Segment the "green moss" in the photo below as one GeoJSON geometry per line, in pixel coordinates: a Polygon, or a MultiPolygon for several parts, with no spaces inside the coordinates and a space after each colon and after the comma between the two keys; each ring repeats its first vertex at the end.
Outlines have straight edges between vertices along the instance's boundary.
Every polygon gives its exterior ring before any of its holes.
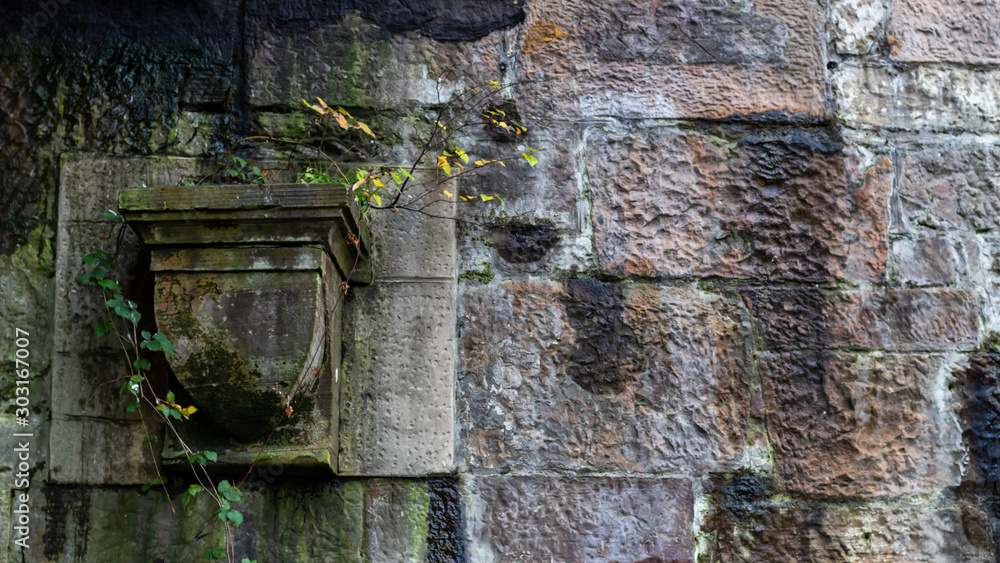
{"type": "Polygon", "coordinates": [[[466,270],[459,275],[459,279],[474,280],[484,283],[488,283],[494,279],[495,275],[491,268],[491,264],[488,260],[484,260],[479,263],[480,269],[476,270],[466,270]]]}

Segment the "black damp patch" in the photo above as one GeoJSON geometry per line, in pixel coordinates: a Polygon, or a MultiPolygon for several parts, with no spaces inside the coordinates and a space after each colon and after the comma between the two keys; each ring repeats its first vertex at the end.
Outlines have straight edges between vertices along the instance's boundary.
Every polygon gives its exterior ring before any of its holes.
{"type": "Polygon", "coordinates": [[[426,563],[458,563],[467,561],[461,536],[463,527],[463,515],[459,487],[460,480],[457,474],[441,476],[432,476],[427,479],[430,496],[428,519],[427,550],[426,563]]]}
{"type": "Polygon", "coordinates": [[[513,221],[494,227],[493,242],[499,256],[508,262],[518,264],[537,262],[546,256],[551,249],[559,242],[559,236],[554,226],[550,223],[541,222],[535,223],[524,221],[513,221]]]}
{"type": "Polygon", "coordinates": [[[739,144],[751,153],[750,169],[754,176],[764,185],[775,184],[803,174],[809,169],[811,158],[816,154],[831,154],[842,150],[842,145],[838,142],[832,141],[824,135],[818,135],[813,132],[799,130],[781,136],[755,135],[742,139],[739,144]]]}
{"type": "Polygon", "coordinates": [[[359,0],[326,1],[318,0],[306,0],[292,3],[285,0],[264,0],[253,4],[250,15],[274,27],[300,26],[311,26],[318,22],[337,21],[350,12],[358,12],[362,17],[375,23],[389,33],[417,32],[442,42],[475,41],[497,30],[520,24],[525,18],[523,3],[507,0],[474,0],[458,3],[448,0],[390,0],[379,2],[366,2],[359,0]]]}
{"type": "Polygon", "coordinates": [[[87,487],[49,487],[42,488],[42,494],[47,498],[44,510],[46,523],[43,538],[43,553],[48,560],[61,560],[65,558],[82,561],[86,555],[90,524],[91,489],[87,487]],[[71,517],[73,521],[73,538],[67,538],[67,523],[71,517]],[[72,557],[68,557],[66,541],[71,540],[72,557]]]}
{"type": "Polygon", "coordinates": [[[576,339],[570,352],[568,373],[579,386],[592,393],[615,394],[625,390],[634,380],[636,373],[641,373],[642,356],[638,338],[633,329],[624,321],[625,303],[622,284],[572,278],[565,281],[562,302],[566,310],[570,324],[576,332],[576,339]]]}
{"type": "Polygon", "coordinates": [[[492,140],[502,143],[512,143],[523,139],[528,129],[522,125],[519,112],[515,103],[509,100],[505,100],[496,104],[484,108],[480,116],[485,130],[492,140]],[[500,127],[501,123],[506,127],[500,127]]]}
{"type": "Polygon", "coordinates": [[[1000,335],[994,334],[984,342],[978,351],[970,358],[968,366],[960,376],[964,398],[960,416],[964,426],[963,437],[969,452],[970,469],[962,485],[967,488],[985,489],[996,494],[1000,485],[1000,335]]]}

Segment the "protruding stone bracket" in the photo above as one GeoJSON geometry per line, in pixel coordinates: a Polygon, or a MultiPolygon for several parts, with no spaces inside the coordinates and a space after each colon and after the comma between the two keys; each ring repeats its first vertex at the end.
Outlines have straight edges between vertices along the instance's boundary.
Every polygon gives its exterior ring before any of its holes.
{"type": "MultiPolygon", "coordinates": [[[[158,329],[174,342],[178,353],[167,357],[175,376],[201,412],[200,421],[181,425],[188,447],[217,451],[220,464],[236,468],[252,464],[337,469],[342,312],[336,308],[342,281],[369,283],[372,275],[364,230],[359,222],[357,206],[343,185],[286,184],[176,187],[125,190],[119,197],[120,211],[151,249],[151,269],[155,275],[154,306],[158,329]],[[267,454],[257,459],[258,445],[269,438],[267,454]]],[[[162,461],[186,465],[187,457],[178,444],[166,443],[162,461]]]]}

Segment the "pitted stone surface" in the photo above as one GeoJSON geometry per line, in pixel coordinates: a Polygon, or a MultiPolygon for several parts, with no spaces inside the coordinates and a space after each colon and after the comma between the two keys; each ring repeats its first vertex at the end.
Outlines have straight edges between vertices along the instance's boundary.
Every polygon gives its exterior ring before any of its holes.
{"type": "Polygon", "coordinates": [[[871,497],[934,491],[958,484],[961,478],[960,462],[965,454],[961,442],[961,432],[956,419],[958,402],[942,391],[952,380],[951,374],[961,361],[954,356],[932,355],[862,355],[822,352],[762,354],[761,368],[768,429],[774,444],[777,464],[790,490],[815,497],[871,497]]]}
{"type": "Polygon", "coordinates": [[[892,219],[892,230],[896,233],[908,233],[914,231],[961,231],[972,232],[995,231],[1000,229],[1000,149],[991,143],[948,145],[920,150],[904,151],[901,156],[897,198],[892,219]]]}
{"type": "Polygon", "coordinates": [[[594,196],[593,218],[597,253],[601,267],[613,273],[653,277],[698,276],[742,277],[767,280],[822,281],[833,279],[879,281],[885,276],[887,208],[890,164],[884,157],[866,172],[837,143],[813,132],[796,132],[773,139],[749,137],[737,143],[693,132],[648,132],[624,135],[592,134],[588,139],[588,172],[594,196]]]}
{"type": "Polygon", "coordinates": [[[949,2],[938,2],[931,0],[903,0],[893,2],[887,33],[892,57],[900,60],[914,62],[944,62],[986,64],[1000,64],[1000,3],[995,0],[960,0],[949,2]]]}
{"type": "Polygon", "coordinates": [[[928,65],[909,66],[899,69],[887,64],[872,62],[840,64],[831,75],[830,82],[836,92],[838,104],[838,118],[851,127],[887,127],[917,131],[967,131],[992,132],[1000,129],[1000,71],[989,67],[975,68],[928,65]]]}
{"type": "Polygon", "coordinates": [[[694,470],[716,470],[733,466],[742,456],[747,420],[749,389],[741,306],[731,301],[685,288],[662,288],[650,285],[623,286],[585,280],[569,280],[564,283],[520,281],[479,289],[469,284],[463,286],[460,395],[464,408],[460,418],[462,463],[469,468],[514,468],[526,470],[576,469],[602,471],[672,472],[694,470]]]}
{"type": "Polygon", "coordinates": [[[760,319],[763,346],[775,350],[789,350],[809,348],[853,348],[901,351],[973,349],[978,341],[978,299],[972,290],[946,290],[828,291],[817,289],[775,289],[746,291],[744,295],[751,301],[753,313],[760,319]]]}
{"type": "Polygon", "coordinates": [[[759,484],[757,477],[745,475],[715,482],[706,487],[714,502],[705,519],[710,529],[718,530],[718,534],[710,544],[710,561],[737,562],[797,562],[836,563],[846,561],[875,561],[893,563],[926,563],[946,561],[983,563],[995,561],[990,546],[983,536],[992,533],[984,528],[986,518],[975,507],[954,505],[947,502],[919,499],[890,503],[870,502],[846,505],[829,505],[818,503],[794,503],[771,500],[773,490],[759,484]]]}
{"type": "Polygon", "coordinates": [[[482,520],[473,523],[474,561],[516,562],[535,560],[540,556],[553,563],[623,561],[662,561],[691,562],[694,549],[691,527],[694,499],[689,483],[683,480],[635,478],[532,476],[487,476],[476,479],[478,498],[471,502],[481,504],[482,520]]]}
{"type": "MultiPolygon", "coordinates": [[[[935,233],[929,234],[919,233],[912,237],[900,238],[891,242],[890,264],[899,282],[918,286],[933,285],[957,285],[989,268],[991,260],[986,260],[985,269],[979,253],[990,243],[981,244],[976,237],[961,233],[935,233]]],[[[987,250],[989,256],[995,255],[987,250]]]]}
{"type": "Polygon", "coordinates": [[[369,287],[352,289],[353,296],[344,301],[344,361],[341,374],[341,390],[340,473],[347,474],[407,476],[449,472],[453,465],[454,438],[455,310],[454,283],[449,281],[379,281],[369,287]]]}
{"type": "Polygon", "coordinates": [[[741,1],[733,5],[718,2],[622,0],[580,3],[563,0],[545,0],[531,3],[523,37],[520,76],[526,82],[520,91],[527,113],[537,116],[608,116],[632,118],[719,118],[734,115],[768,114],[777,115],[798,114],[816,119],[824,114],[820,45],[815,31],[821,20],[817,4],[768,0],[741,1]]]}

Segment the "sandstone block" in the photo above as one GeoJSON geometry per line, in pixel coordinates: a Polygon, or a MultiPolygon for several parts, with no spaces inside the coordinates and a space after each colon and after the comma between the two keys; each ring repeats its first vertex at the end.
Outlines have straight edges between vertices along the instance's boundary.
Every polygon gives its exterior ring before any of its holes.
{"type": "Polygon", "coordinates": [[[294,32],[267,24],[263,19],[254,24],[255,48],[250,60],[251,102],[254,106],[303,108],[302,98],[314,103],[319,96],[332,106],[390,108],[418,105],[434,105],[448,102],[454,96],[497,77],[499,55],[489,39],[464,43],[441,43],[412,33],[387,35],[378,26],[353,15],[294,32]]]}
{"type": "Polygon", "coordinates": [[[887,32],[888,40],[893,58],[910,62],[942,62],[984,64],[1000,64],[1000,4],[994,0],[959,0],[952,2],[937,2],[930,0],[905,0],[893,3],[887,32]]]}
{"type": "Polygon", "coordinates": [[[938,147],[903,152],[900,159],[901,173],[898,182],[898,198],[894,205],[892,220],[892,232],[904,233],[923,230],[994,231],[1000,228],[1000,149],[991,144],[966,144],[954,146],[938,147]]]}
{"type": "Polygon", "coordinates": [[[459,422],[465,466],[525,470],[572,469],[602,471],[672,472],[728,468],[736,464],[743,454],[749,404],[749,383],[743,348],[746,341],[739,304],[691,289],[569,280],[565,282],[510,281],[497,287],[467,285],[463,288],[460,390],[460,402],[465,405],[459,422]]]}
{"type": "Polygon", "coordinates": [[[891,246],[890,263],[899,282],[915,285],[952,285],[967,277],[980,273],[981,269],[980,252],[982,247],[975,237],[965,235],[933,234],[921,235],[913,237],[903,238],[892,241],[891,246]]]}
{"type": "Polygon", "coordinates": [[[596,251],[601,267],[613,273],[651,277],[698,276],[743,277],[768,280],[819,281],[834,279],[878,281],[885,276],[887,212],[891,165],[885,157],[864,173],[857,159],[843,152],[840,145],[815,132],[802,131],[775,138],[746,137],[734,144],[707,134],[668,131],[622,135],[593,134],[589,137],[587,169],[594,198],[593,215],[596,251]]]}
{"type": "Polygon", "coordinates": [[[433,217],[414,211],[377,211],[369,214],[372,239],[375,277],[379,279],[400,278],[433,278],[455,280],[456,242],[455,203],[451,201],[438,201],[426,207],[425,212],[437,216],[433,217]]]}
{"type": "Polygon", "coordinates": [[[863,55],[869,53],[877,43],[883,30],[883,24],[888,8],[888,2],[884,0],[837,0],[832,5],[831,19],[833,40],[837,53],[844,54],[863,55]]]}
{"type": "MultiPolygon", "coordinates": [[[[138,421],[111,420],[85,417],[73,418],[54,416],[50,426],[49,446],[50,452],[48,482],[60,484],[117,485],[135,485],[144,483],[156,477],[154,462],[142,423],[138,421]]],[[[147,427],[151,433],[159,433],[159,425],[151,424],[148,418],[147,427]]]]}
{"type": "Polygon", "coordinates": [[[773,499],[774,491],[761,476],[743,474],[717,480],[707,487],[712,503],[707,513],[703,529],[718,530],[710,545],[710,560],[730,562],[756,561],[830,563],[846,561],[873,561],[899,563],[952,561],[993,562],[993,554],[984,541],[982,523],[971,517],[970,508],[953,502],[929,501],[921,499],[884,503],[856,503],[831,505],[820,503],[789,503],[773,499]]]}
{"type": "Polygon", "coordinates": [[[890,127],[908,130],[944,130],[997,131],[1000,121],[1000,70],[976,70],[958,67],[916,66],[900,69],[868,63],[840,64],[830,79],[835,89],[840,119],[852,127],[890,127]]]}
{"type": "Polygon", "coordinates": [[[532,4],[520,38],[520,78],[526,82],[519,97],[524,100],[527,113],[539,116],[610,116],[632,118],[717,118],[743,114],[791,114],[816,119],[824,114],[823,76],[818,29],[820,17],[818,6],[807,3],[773,0],[741,1],[739,9],[690,1],[664,4],[639,0],[581,3],[564,0],[545,0],[532,4]]]}
{"type": "Polygon", "coordinates": [[[505,562],[541,560],[556,562],[654,561],[691,562],[694,549],[691,527],[693,516],[693,496],[689,483],[683,480],[606,477],[599,478],[536,476],[519,477],[490,476],[477,479],[478,498],[471,502],[483,512],[473,524],[473,560],[505,562]]]}
{"type": "Polygon", "coordinates": [[[764,346],[773,350],[791,350],[809,348],[859,348],[901,351],[973,349],[978,341],[978,300],[973,290],[949,290],[826,291],[810,288],[797,289],[771,289],[745,292],[754,313],[760,320],[764,346]]]}
{"type": "Polygon", "coordinates": [[[453,465],[454,437],[455,311],[454,283],[439,281],[381,281],[369,287],[353,289],[353,296],[344,302],[344,357],[341,386],[340,473],[374,475],[420,475],[449,472],[453,465]]]}
{"type": "Polygon", "coordinates": [[[948,399],[946,388],[958,361],[955,356],[927,355],[863,355],[806,352],[762,355],[761,370],[769,433],[774,443],[778,467],[787,480],[788,489],[807,495],[822,497],[852,496],[869,497],[934,491],[959,484],[964,453],[956,417],[958,403],[948,399]]]}

